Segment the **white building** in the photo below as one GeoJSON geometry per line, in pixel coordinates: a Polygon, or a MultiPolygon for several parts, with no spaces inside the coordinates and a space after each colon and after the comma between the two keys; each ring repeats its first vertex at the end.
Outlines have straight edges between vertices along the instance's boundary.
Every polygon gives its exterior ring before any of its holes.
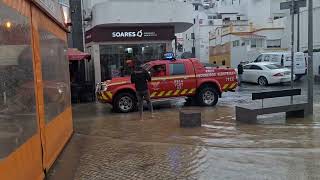
{"type": "Polygon", "coordinates": [[[210,40],[210,62],[235,68],[241,61],[252,61],[260,52],[267,51],[286,51],[288,47],[288,35],[285,31],[285,26],[286,18],[284,18],[288,12],[287,10],[280,10],[280,2],[283,0],[225,0],[217,2],[215,7],[222,20],[221,25],[215,29],[211,31],[210,40]]]}
{"type": "Polygon", "coordinates": [[[84,4],[86,27],[86,32],[85,39],[87,51],[91,53],[93,60],[90,62],[88,71],[94,72],[95,82],[97,83],[113,77],[127,75],[132,69],[128,63],[139,59],[148,60],[161,59],[165,52],[174,50],[172,43],[175,39],[175,34],[184,32],[192,26],[193,22],[192,12],[193,12],[192,5],[183,1],[173,0],[85,0],[84,4]]]}
{"type": "Polygon", "coordinates": [[[209,32],[213,29],[215,25],[214,20],[218,19],[217,15],[213,9],[215,5],[215,0],[188,0],[188,2],[193,5],[193,13],[192,13],[194,25],[184,33],[176,35],[181,38],[183,47],[182,52],[189,52],[189,55],[193,53],[195,57],[199,59],[203,62],[209,62],[209,32]]]}
{"type": "MultiPolygon", "coordinates": [[[[320,29],[320,22],[318,18],[319,16],[320,18],[320,1],[318,0],[313,0],[313,17],[314,15],[313,24],[314,28],[313,29],[313,47],[315,52],[314,53],[314,74],[320,74],[319,68],[320,64],[320,35],[318,32],[320,29]]],[[[299,51],[302,52],[306,52],[308,48],[308,7],[300,8],[300,36],[299,51]]],[[[289,49],[291,49],[291,17],[288,12],[286,15],[285,32],[287,35],[283,41],[285,41],[288,46],[289,49]]],[[[294,52],[298,51],[297,47],[298,29],[297,22],[298,24],[298,15],[295,15],[295,33],[294,52]]],[[[308,6],[308,2],[307,5],[308,6]]]]}

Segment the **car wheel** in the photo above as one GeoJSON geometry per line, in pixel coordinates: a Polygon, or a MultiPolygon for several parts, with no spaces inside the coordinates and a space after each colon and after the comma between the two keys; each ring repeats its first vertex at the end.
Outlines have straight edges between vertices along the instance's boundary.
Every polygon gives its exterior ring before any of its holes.
{"type": "Polygon", "coordinates": [[[262,76],[263,77],[259,77],[258,82],[259,85],[263,86],[267,86],[268,84],[268,80],[266,78],[262,76]]]}
{"type": "Polygon", "coordinates": [[[113,107],[116,112],[122,113],[126,113],[131,112],[135,110],[137,106],[137,101],[135,96],[131,93],[121,93],[117,95],[114,100],[113,107]]]}
{"type": "Polygon", "coordinates": [[[201,89],[197,95],[197,101],[200,106],[214,106],[216,105],[218,101],[219,95],[216,89],[211,87],[205,87],[201,89]]]}

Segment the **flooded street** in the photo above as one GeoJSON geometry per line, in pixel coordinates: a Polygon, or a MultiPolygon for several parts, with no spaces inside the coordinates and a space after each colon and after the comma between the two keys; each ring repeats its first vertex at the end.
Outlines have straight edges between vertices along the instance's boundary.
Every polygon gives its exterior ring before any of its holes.
{"type": "MultiPolygon", "coordinates": [[[[255,91],[272,90],[287,88],[282,86],[260,87],[254,85],[246,84],[236,92],[225,93],[216,107],[189,107],[181,106],[179,102],[161,107],[156,108],[154,119],[146,112],[146,121],[138,121],[138,113],[122,114],[111,113],[111,106],[98,103],[75,105],[73,110],[75,133],[49,174],[49,180],[65,180],[139,179],[246,179],[320,179],[320,123],[319,119],[320,113],[320,98],[319,85],[315,85],[315,118],[295,119],[282,120],[275,118],[269,121],[256,124],[243,124],[235,121],[235,105],[246,104],[261,106],[261,101],[252,102],[251,93],[255,91]],[[202,128],[179,128],[179,110],[187,110],[200,111],[202,115],[202,128]]],[[[295,98],[295,102],[302,102],[307,99],[306,94],[305,84],[298,83],[297,88],[303,88],[303,95],[295,98]]],[[[267,106],[289,102],[289,98],[282,98],[274,100],[265,100],[267,106]]]]}

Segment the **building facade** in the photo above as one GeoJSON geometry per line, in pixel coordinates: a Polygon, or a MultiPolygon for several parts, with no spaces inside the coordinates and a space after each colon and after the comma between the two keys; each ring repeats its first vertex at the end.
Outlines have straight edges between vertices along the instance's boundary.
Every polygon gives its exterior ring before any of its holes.
{"type": "Polygon", "coordinates": [[[226,0],[217,2],[215,6],[218,18],[220,16],[220,21],[214,21],[216,28],[210,32],[209,54],[210,52],[209,62],[224,66],[232,67],[235,68],[242,61],[251,61],[255,59],[259,53],[266,51],[288,51],[288,35],[285,30],[286,16],[289,12],[287,11],[280,10],[280,4],[281,0],[262,0],[258,1],[244,0],[226,0]]]}
{"type": "Polygon", "coordinates": [[[88,65],[88,71],[94,72],[94,78],[96,83],[115,77],[128,75],[132,69],[129,64],[138,60],[143,62],[152,60],[161,59],[165,52],[175,50],[176,38],[175,34],[184,32],[191,27],[193,23],[192,14],[192,6],[188,3],[181,1],[157,0],[124,0],[120,1],[114,0],[89,0],[83,3],[85,12],[84,19],[86,22],[85,45],[88,52],[91,53],[93,60],[88,65]]]}

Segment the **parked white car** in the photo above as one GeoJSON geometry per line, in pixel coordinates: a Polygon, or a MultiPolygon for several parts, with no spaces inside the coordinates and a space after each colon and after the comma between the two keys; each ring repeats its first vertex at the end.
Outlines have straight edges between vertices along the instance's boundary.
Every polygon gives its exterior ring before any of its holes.
{"type": "Polygon", "coordinates": [[[245,82],[257,83],[260,85],[265,86],[269,84],[274,84],[279,83],[290,82],[291,80],[291,73],[289,69],[281,67],[282,66],[273,63],[267,62],[261,62],[259,63],[251,63],[244,65],[244,71],[242,77],[242,81],[245,82]]]}
{"type": "MultiPolygon", "coordinates": [[[[254,62],[270,62],[281,66],[290,69],[292,60],[290,52],[270,52],[266,53],[263,53],[258,56],[255,60],[254,62]]],[[[300,52],[296,52],[294,55],[294,74],[295,74],[297,79],[299,79],[305,75],[306,75],[307,71],[307,61],[305,56],[304,53],[300,52]]]]}

